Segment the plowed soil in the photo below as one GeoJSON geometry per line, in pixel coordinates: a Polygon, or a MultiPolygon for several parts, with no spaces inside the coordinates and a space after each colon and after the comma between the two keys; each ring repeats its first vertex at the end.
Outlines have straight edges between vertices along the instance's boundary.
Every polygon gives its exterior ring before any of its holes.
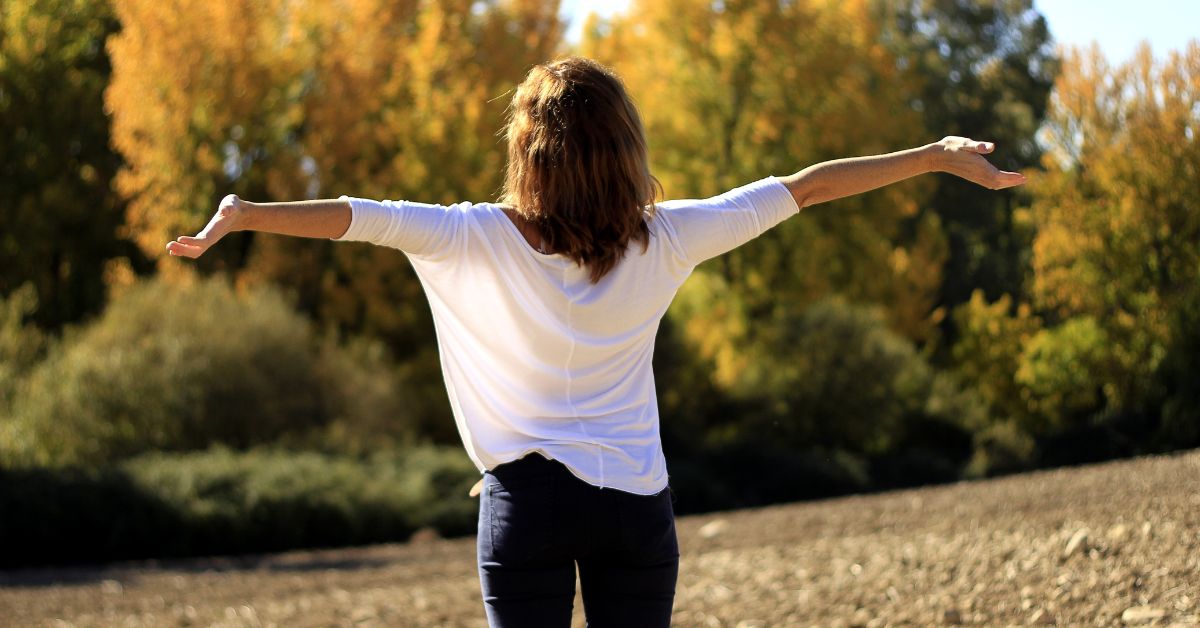
{"type": "MultiPolygon", "coordinates": [[[[682,518],[678,527],[683,556],[674,617],[678,626],[753,626],[1020,625],[1195,625],[1200,623],[1200,450],[1172,456],[1154,457],[937,487],[682,518]]],[[[153,626],[485,626],[471,540],[417,539],[407,544],[241,558],[0,572],[0,625],[153,626]]],[[[582,606],[576,598],[576,625],[583,625],[582,606]]]]}

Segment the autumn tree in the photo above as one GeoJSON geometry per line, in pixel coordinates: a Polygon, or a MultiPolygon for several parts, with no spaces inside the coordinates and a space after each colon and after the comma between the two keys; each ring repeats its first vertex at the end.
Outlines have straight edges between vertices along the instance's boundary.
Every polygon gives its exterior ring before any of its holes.
{"type": "MultiPolygon", "coordinates": [[[[510,94],[532,64],[549,60],[560,43],[562,26],[557,16],[557,2],[522,0],[518,2],[449,2],[400,4],[383,0],[353,4],[349,13],[327,3],[311,3],[309,20],[315,24],[341,24],[309,38],[314,77],[300,113],[306,125],[298,140],[313,172],[309,188],[294,195],[350,195],[450,203],[466,200],[484,201],[496,198],[503,177],[505,147],[498,136],[510,94]]],[[[388,338],[399,353],[424,352],[432,379],[436,380],[431,321],[419,285],[401,254],[367,245],[338,245],[266,236],[247,268],[250,275],[300,288],[303,307],[331,324],[388,338]]]]}
{"type": "MultiPolygon", "coordinates": [[[[1158,62],[1144,44],[1129,62],[1111,67],[1097,48],[1070,52],[1065,59],[1043,138],[1050,149],[1043,160],[1047,173],[1036,184],[1033,211],[1038,230],[1033,249],[1033,293],[1035,305],[1062,323],[1042,340],[1057,351],[1027,350],[1025,373],[1028,386],[1041,386],[1045,395],[1062,395],[1077,385],[1058,372],[1050,382],[1037,376],[1039,365],[1068,350],[1086,357],[1068,366],[1090,373],[1088,384],[1097,390],[1096,405],[1142,411],[1160,395],[1159,368],[1179,337],[1199,323],[1194,317],[1200,279],[1200,189],[1194,183],[1200,175],[1200,43],[1193,41],[1183,51],[1174,51],[1158,62]]],[[[1052,416],[1064,408],[1052,407],[1044,410],[1052,416]]]]}
{"type": "MultiPolygon", "coordinates": [[[[702,265],[681,289],[658,340],[667,355],[687,358],[656,361],[656,375],[661,383],[666,446],[675,451],[702,444],[703,455],[751,443],[785,449],[793,459],[799,448],[829,447],[867,456],[885,455],[898,446],[909,421],[921,415],[930,396],[929,370],[912,344],[932,341],[940,315],[935,302],[945,250],[936,214],[918,212],[932,180],[925,178],[808,209],[734,251],[702,265]],[[841,385],[865,379],[879,385],[851,400],[841,385]],[[876,405],[874,414],[849,409],[859,402],[876,405]],[[836,420],[828,412],[840,406],[848,412],[836,420]]],[[[822,160],[895,150],[932,141],[904,96],[917,88],[879,41],[880,27],[865,2],[695,2],[670,0],[633,2],[628,12],[607,21],[594,18],[586,25],[581,51],[616,68],[644,116],[654,174],[662,181],[667,198],[706,197],[770,175],[785,175],[822,160]]]]}
{"type": "MultiPolygon", "coordinates": [[[[531,64],[548,59],[559,45],[562,29],[554,0],[432,1],[287,2],[276,0],[213,3],[201,0],[118,0],[116,6],[125,29],[111,43],[116,73],[107,101],[115,113],[115,142],[129,162],[118,182],[130,199],[129,222],[144,251],[159,258],[163,269],[174,273],[180,262],[160,255],[164,242],[202,226],[222,194],[235,193],[255,201],[352,195],[446,203],[494,198],[500,187],[504,148],[497,138],[509,94],[531,64]]],[[[301,307],[325,327],[383,337],[402,358],[421,356],[415,373],[437,388],[432,324],[417,280],[400,252],[367,246],[248,234],[237,234],[198,267],[232,271],[245,283],[274,283],[286,286],[301,307]]],[[[454,436],[441,392],[436,405],[445,436],[454,436]]]]}
{"type": "MultiPolygon", "coordinates": [[[[586,28],[582,51],[612,65],[623,76],[645,119],[653,168],[669,197],[706,197],[771,174],[784,175],[825,159],[893,150],[930,140],[902,96],[908,90],[891,54],[877,43],[878,27],[864,2],[696,2],[671,0],[634,2],[628,13],[607,22],[594,19],[586,28]]],[[[717,273],[732,287],[751,321],[768,316],[774,307],[800,308],[835,292],[855,301],[883,303],[892,327],[921,342],[930,335],[944,248],[935,217],[904,230],[929,182],[915,181],[807,211],[746,246],[701,267],[702,272],[717,273]]],[[[706,327],[735,347],[740,343],[736,324],[717,314],[706,327]]]]}
{"type": "Polygon", "coordinates": [[[5,226],[0,232],[0,297],[8,296],[29,281],[38,304],[29,317],[44,327],[55,328],[99,311],[105,301],[105,267],[131,255],[139,266],[136,250],[118,234],[125,206],[110,185],[122,160],[109,146],[109,122],[101,98],[110,76],[110,64],[103,42],[119,28],[107,2],[99,0],[38,0],[0,3],[0,138],[4,149],[0,164],[0,215],[5,226]]]}

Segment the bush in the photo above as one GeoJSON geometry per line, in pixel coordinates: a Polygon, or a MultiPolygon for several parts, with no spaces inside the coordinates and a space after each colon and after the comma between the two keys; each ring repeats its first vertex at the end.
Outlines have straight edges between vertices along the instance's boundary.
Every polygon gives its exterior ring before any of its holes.
{"type": "Polygon", "coordinates": [[[220,278],[179,284],[153,280],[134,287],[115,299],[96,322],[70,335],[30,374],[27,384],[14,402],[10,429],[28,451],[8,457],[44,465],[104,464],[152,450],[179,451],[202,449],[216,443],[242,449],[287,438],[294,443],[322,442],[328,449],[357,451],[409,443],[413,438],[405,412],[406,387],[397,381],[395,369],[385,351],[377,344],[318,342],[308,324],[275,290],[258,289],[238,294],[220,278]]]}
{"type": "Polygon", "coordinates": [[[174,456],[155,454],[131,459],[118,466],[86,471],[77,468],[0,470],[0,546],[10,549],[0,556],[0,567],[36,564],[73,563],[149,557],[167,557],[273,551],[404,540],[418,527],[432,527],[447,536],[474,532],[478,505],[466,493],[479,474],[460,450],[421,448],[361,460],[313,453],[298,454],[276,451],[238,453],[223,449],[174,456]]]}
{"type": "Polygon", "coordinates": [[[889,489],[955,481],[961,477],[964,467],[973,455],[973,434],[957,422],[935,417],[919,415],[907,418],[893,450],[870,458],[870,471],[873,489],[889,489]]]}
{"type": "MultiPolygon", "coordinates": [[[[357,338],[342,341],[334,336],[323,338],[317,369],[329,422],[317,429],[304,433],[288,434],[282,441],[296,448],[361,456],[376,451],[389,451],[414,445],[421,434],[419,423],[423,414],[420,409],[428,407],[428,394],[421,385],[414,385],[395,364],[387,348],[381,341],[357,338]]],[[[445,390],[442,386],[440,401],[446,407],[445,390]]],[[[453,419],[446,420],[453,427],[453,419]]]]}
{"type": "Polygon", "coordinates": [[[1161,426],[1153,438],[1155,449],[1166,451],[1182,448],[1200,447],[1200,386],[1196,386],[1200,379],[1200,288],[1176,311],[1173,340],[1156,376],[1164,387],[1164,398],[1161,411],[1161,426]]]}
{"type": "Polygon", "coordinates": [[[970,300],[954,308],[953,319],[958,338],[950,349],[956,371],[979,395],[993,417],[1018,420],[1024,425],[1030,424],[1028,404],[1021,385],[1015,379],[1015,375],[1022,362],[1023,352],[1031,340],[1044,327],[1041,319],[1033,314],[1029,304],[1014,304],[1010,295],[1004,295],[989,305],[982,290],[975,290],[970,300]]]}
{"type": "Polygon", "coordinates": [[[1078,317],[1068,319],[1058,326],[1041,330],[1034,335],[1025,348],[1014,380],[1024,388],[1033,407],[1035,420],[1028,428],[1032,433],[1042,435],[1083,427],[1089,418],[1104,408],[1105,362],[1112,343],[1101,326],[1092,317],[1078,317]]]}
{"type": "Polygon", "coordinates": [[[11,407],[17,392],[26,379],[29,371],[42,359],[48,344],[47,339],[40,329],[29,321],[37,308],[37,297],[33,284],[26,283],[6,297],[0,300],[0,466],[7,461],[19,461],[32,446],[26,434],[21,431],[11,415],[11,407]]]}
{"type": "Polygon", "coordinates": [[[753,444],[737,443],[711,449],[698,457],[669,459],[668,465],[672,490],[677,496],[676,511],[681,514],[750,507],[792,501],[830,497],[869,490],[870,486],[866,463],[859,457],[846,452],[814,449],[794,450],[779,447],[761,448],[753,444]]]}
{"type": "Polygon", "coordinates": [[[1014,420],[1009,419],[992,424],[975,434],[974,453],[965,471],[966,477],[979,478],[1006,474],[1026,470],[1032,467],[1036,451],[1036,444],[1033,438],[1014,420]]]}
{"type": "MultiPolygon", "coordinates": [[[[664,408],[687,412],[687,416],[664,416],[664,442],[683,511],[745,506],[958,479],[973,450],[973,432],[990,422],[985,402],[948,375],[936,374],[911,343],[888,328],[879,310],[828,299],[801,311],[782,307],[750,329],[728,321],[712,326],[694,324],[705,316],[668,327],[668,383],[689,382],[686,391],[696,391],[705,404],[673,401],[668,391],[664,408]],[[696,376],[707,364],[711,380],[696,376]],[[730,343],[726,331],[741,339],[730,343]]],[[[707,280],[701,295],[723,295],[720,281],[707,280]]],[[[702,301],[692,298],[685,313],[705,312],[702,301]]],[[[723,311],[732,316],[745,315],[738,307],[726,304],[723,311]]]]}
{"type": "Polygon", "coordinates": [[[762,408],[756,419],[755,437],[785,443],[793,447],[835,449],[863,455],[881,454],[894,448],[907,416],[921,415],[929,397],[934,373],[910,342],[887,328],[878,309],[854,306],[834,300],[817,303],[797,315],[786,313],[763,326],[760,343],[734,394],[759,400],[762,408]]]}
{"type": "Polygon", "coordinates": [[[37,297],[33,284],[26,283],[5,298],[0,298],[0,408],[7,404],[16,388],[16,382],[41,360],[46,346],[46,338],[40,329],[29,320],[37,310],[37,297]]]}

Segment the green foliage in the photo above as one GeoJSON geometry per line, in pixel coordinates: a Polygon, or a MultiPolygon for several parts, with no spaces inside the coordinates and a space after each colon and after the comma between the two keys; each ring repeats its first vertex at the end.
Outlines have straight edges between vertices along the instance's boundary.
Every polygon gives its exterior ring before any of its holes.
{"type": "Polygon", "coordinates": [[[77,468],[0,470],[0,545],[9,549],[0,556],[0,567],[123,559],[255,552],[404,540],[419,527],[432,527],[444,535],[462,535],[474,530],[477,505],[466,493],[479,474],[460,450],[423,448],[378,454],[367,461],[312,453],[295,454],[276,451],[236,453],[223,449],[180,455],[154,454],[132,459],[116,467],[87,470],[77,468]]]}
{"type": "MultiPolygon", "coordinates": [[[[787,456],[797,456],[795,463],[810,470],[814,484],[862,488],[881,478],[887,484],[924,483],[955,478],[971,453],[971,433],[990,423],[984,400],[950,376],[934,372],[908,340],[888,328],[879,310],[828,299],[801,312],[780,306],[770,318],[751,323],[738,299],[717,276],[701,274],[685,286],[672,308],[667,335],[658,343],[674,355],[691,355],[691,359],[662,362],[668,383],[685,386],[686,390],[664,392],[664,433],[669,453],[680,451],[705,468],[723,468],[712,477],[741,477],[723,464],[735,460],[742,467],[754,456],[782,469],[787,456]],[[812,457],[804,451],[835,451],[872,466],[871,478],[861,483],[840,481],[805,461],[812,457]],[[756,455],[738,455],[741,450],[757,450],[756,455]]],[[[776,483],[789,481],[768,473],[776,483]]],[[[796,499],[803,491],[789,492],[796,499]]]]}
{"type": "Polygon", "coordinates": [[[47,345],[47,339],[41,330],[28,321],[37,309],[37,297],[35,288],[32,283],[26,283],[5,298],[0,298],[0,416],[4,415],[18,382],[41,358],[47,345]]]}
{"type": "Polygon", "coordinates": [[[316,367],[317,357],[307,325],[276,292],[262,291],[239,297],[219,279],[182,286],[156,280],[136,287],[112,302],[101,318],[64,344],[31,374],[28,390],[15,402],[16,421],[32,434],[38,448],[36,459],[43,464],[102,463],[154,449],[178,450],[200,448],[214,442],[243,447],[272,440],[287,430],[320,424],[324,419],[316,367]]]}
{"type": "Polygon", "coordinates": [[[1001,421],[1012,419],[1024,421],[1029,417],[1029,402],[1015,378],[1025,347],[1043,325],[1027,305],[1013,306],[1010,295],[1004,295],[993,303],[987,303],[982,290],[976,290],[969,301],[956,308],[953,315],[958,337],[951,350],[954,363],[963,380],[970,383],[987,405],[992,416],[1001,421]]]}
{"type": "MultiPolygon", "coordinates": [[[[412,376],[397,366],[383,342],[364,338],[339,339],[333,334],[322,339],[315,373],[321,384],[328,415],[328,423],[313,431],[284,436],[289,445],[334,453],[361,455],[380,450],[388,450],[413,444],[418,436],[428,436],[430,431],[422,429],[418,420],[430,411],[425,386],[412,383],[412,376]]],[[[440,386],[437,391],[440,411],[445,404],[445,390],[440,386]]]]}
{"type": "Polygon", "coordinates": [[[34,448],[27,435],[18,430],[11,413],[12,402],[28,373],[43,356],[49,341],[39,328],[28,321],[37,308],[36,289],[29,282],[5,298],[0,298],[0,463],[17,460],[24,452],[34,448]]]}
{"type": "Polygon", "coordinates": [[[1040,330],[1026,345],[1015,378],[1030,401],[1036,421],[1027,426],[1033,434],[1038,435],[1080,423],[1104,405],[1103,390],[1105,366],[1109,361],[1109,341],[1103,329],[1090,317],[1071,318],[1055,328],[1040,330]]]}
{"type": "Polygon", "coordinates": [[[104,275],[107,261],[127,255],[138,265],[141,257],[118,234],[124,206],[110,184],[122,161],[110,147],[108,119],[101,100],[111,72],[104,40],[119,29],[108,2],[101,0],[31,0],[4,3],[0,11],[0,140],[5,158],[0,159],[0,274],[0,298],[10,294],[28,281],[33,287],[39,305],[32,318],[42,327],[55,328],[98,311],[105,301],[104,275]]]}
{"type": "Polygon", "coordinates": [[[30,374],[27,388],[14,402],[12,426],[34,449],[17,458],[45,464],[100,464],[151,450],[189,450],[219,443],[240,448],[274,441],[286,435],[298,443],[326,436],[329,450],[360,451],[367,439],[376,438],[375,447],[411,441],[411,425],[405,421],[404,390],[383,350],[373,345],[356,346],[345,352],[331,341],[319,348],[306,321],[274,290],[259,289],[237,294],[219,278],[191,283],[170,284],[156,279],[135,287],[114,300],[99,320],[75,333],[30,374]]]}
{"type": "Polygon", "coordinates": [[[951,423],[971,432],[978,432],[991,422],[992,417],[985,401],[973,387],[963,385],[959,378],[948,372],[942,371],[935,374],[923,414],[929,417],[951,423]]]}
{"type": "Polygon", "coordinates": [[[799,313],[781,308],[774,320],[759,323],[760,341],[739,382],[729,391],[737,397],[761,399],[761,410],[751,431],[762,430],[765,437],[796,445],[818,446],[871,455],[892,449],[907,416],[921,414],[929,396],[933,373],[909,341],[888,330],[878,309],[846,304],[837,300],[821,302],[799,313]]]}

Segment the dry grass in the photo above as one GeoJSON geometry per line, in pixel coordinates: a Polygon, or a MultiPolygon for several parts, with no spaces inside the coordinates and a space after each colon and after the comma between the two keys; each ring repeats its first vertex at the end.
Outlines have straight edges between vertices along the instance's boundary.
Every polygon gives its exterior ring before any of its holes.
{"type": "MultiPolygon", "coordinates": [[[[1200,451],[1016,476],[996,480],[683,518],[678,528],[683,555],[674,622],[679,626],[902,625],[960,624],[1187,625],[1200,623],[1200,451]]],[[[334,551],[298,552],[265,557],[0,573],[0,625],[223,625],[324,626],[328,625],[485,626],[475,570],[473,539],[416,541],[406,544],[334,551]]],[[[577,599],[576,625],[582,625],[582,611],[577,599]]]]}

